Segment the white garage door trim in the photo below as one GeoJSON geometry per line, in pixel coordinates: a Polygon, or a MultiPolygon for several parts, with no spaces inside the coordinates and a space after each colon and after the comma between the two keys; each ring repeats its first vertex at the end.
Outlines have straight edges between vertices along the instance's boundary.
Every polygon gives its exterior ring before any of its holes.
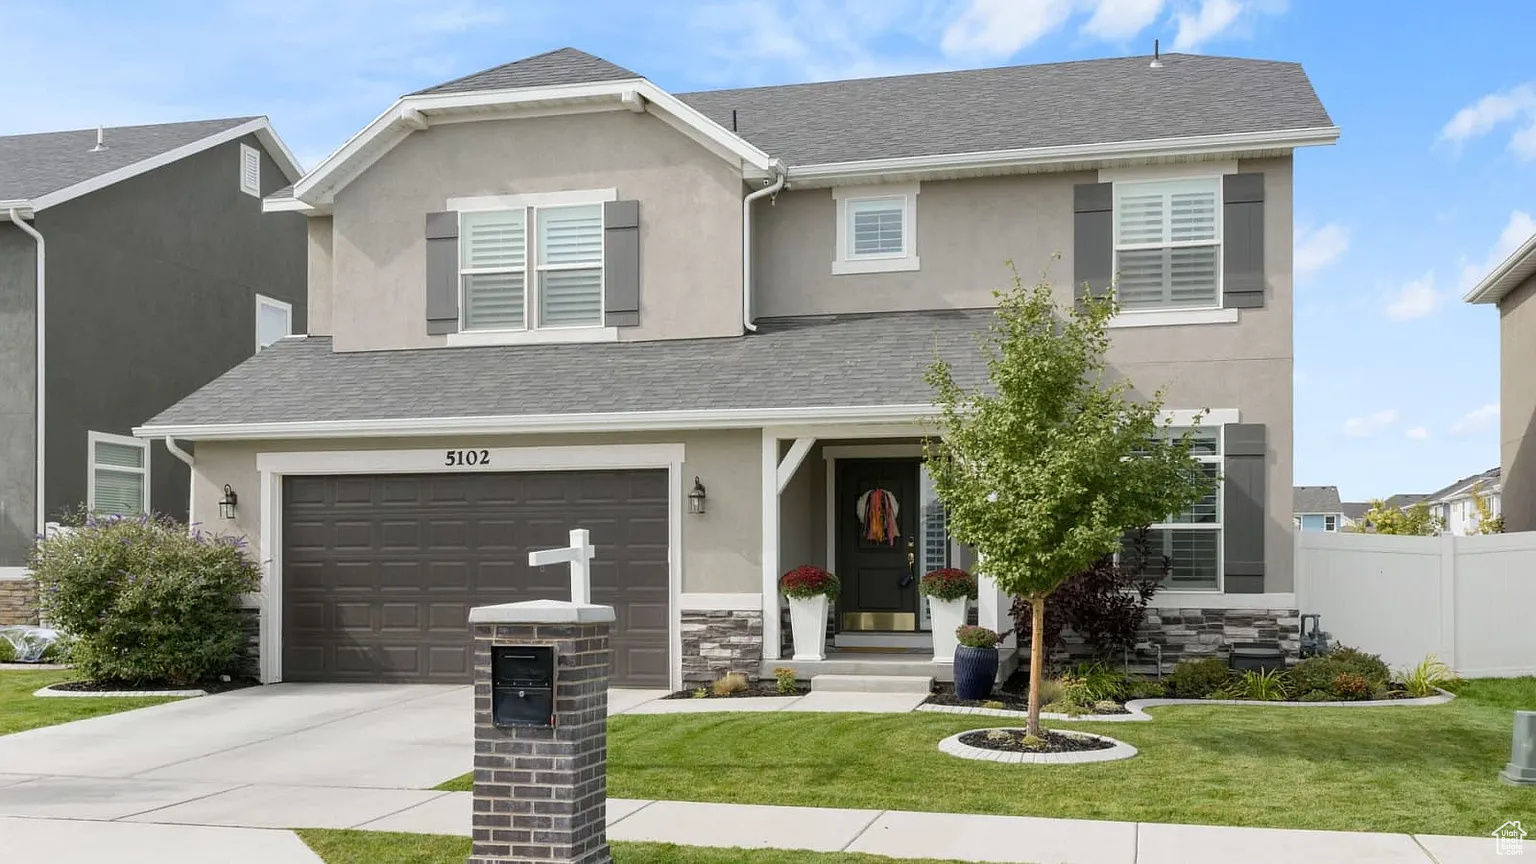
{"type": "Polygon", "coordinates": [[[256,463],[260,476],[260,553],[263,569],[260,609],[260,676],[263,684],[282,681],[282,480],[288,475],[400,474],[411,473],[514,473],[519,472],[647,469],[668,468],[669,674],[672,690],[682,687],[681,652],[682,521],[684,444],[678,443],[586,446],[465,448],[412,450],[354,450],[257,453],[256,463]],[[457,455],[474,452],[476,465],[462,464],[470,460],[457,455]]]}

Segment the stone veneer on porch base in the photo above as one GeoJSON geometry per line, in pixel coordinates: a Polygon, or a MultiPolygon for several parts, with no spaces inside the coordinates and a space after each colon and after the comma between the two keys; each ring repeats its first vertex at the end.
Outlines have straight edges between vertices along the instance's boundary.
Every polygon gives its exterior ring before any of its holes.
{"type": "MultiPolygon", "coordinates": [[[[1234,643],[1251,643],[1280,648],[1288,665],[1299,660],[1299,609],[1148,608],[1142,627],[1138,631],[1138,641],[1162,646],[1163,673],[1168,672],[1181,660],[1215,657],[1227,658],[1234,643]]],[[[1058,651],[1058,658],[1075,661],[1092,658],[1093,652],[1080,637],[1070,633],[1063,637],[1067,647],[1063,658],[1058,651]]],[[[1156,675],[1156,653],[1143,651],[1130,657],[1130,671],[1156,675]]]]}
{"type": "Polygon", "coordinates": [[[0,626],[27,625],[36,625],[38,621],[38,601],[35,580],[28,578],[21,579],[0,579],[0,626]]]}
{"type": "Polygon", "coordinates": [[[740,673],[751,679],[757,678],[763,653],[763,617],[761,611],[725,610],[685,610],[681,613],[682,673],[684,682],[711,682],[730,672],[740,673]]]}

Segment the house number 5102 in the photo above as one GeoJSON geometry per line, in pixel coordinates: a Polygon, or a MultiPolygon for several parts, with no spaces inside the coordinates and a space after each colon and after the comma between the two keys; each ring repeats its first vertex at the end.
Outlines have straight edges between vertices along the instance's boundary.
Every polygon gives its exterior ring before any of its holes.
{"type": "Polygon", "coordinates": [[[481,450],[448,450],[445,454],[445,466],[484,466],[490,464],[489,450],[481,450]]]}

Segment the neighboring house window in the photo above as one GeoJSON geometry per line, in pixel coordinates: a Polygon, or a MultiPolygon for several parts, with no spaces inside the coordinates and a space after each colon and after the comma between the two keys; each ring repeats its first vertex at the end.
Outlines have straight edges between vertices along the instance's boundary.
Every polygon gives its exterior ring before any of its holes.
{"type": "Polygon", "coordinates": [[[258,351],[284,337],[292,334],[292,306],[288,303],[263,296],[256,295],[256,347],[258,351]]]}
{"type": "Polygon", "coordinates": [[[603,326],[603,206],[602,202],[575,204],[533,205],[504,209],[460,213],[460,262],[463,330],[515,330],[603,326]]]}
{"type": "Polygon", "coordinates": [[[1333,515],[1324,515],[1324,532],[1338,532],[1338,527],[1337,516],[1333,515]]]}
{"type": "MultiPolygon", "coordinates": [[[[1171,570],[1163,582],[1164,589],[1214,591],[1221,589],[1222,500],[1220,475],[1221,455],[1220,427],[1201,428],[1196,433],[1192,454],[1201,464],[1207,476],[1217,480],[1212,492],[1186,510],[1149,527],[1149,560],[1144,562],[1144,572],[1151,574],[1160,573],[1163,556],[1171,560],[1171,570]]],[[[1187,430],[1175,428],[1168,431],[1175,439],[1187,430]]],[[[1134,532],[1124,539],[1127,546],[1136,539],[1134,532]]]]}
{"type": "Polygon", "coordinates": [[[87,506],[90,511],[109,514],[132,514],[148,512],[150,507],[148,478],[149,460],[148,441],[93,431],[88,433],[89,463],[87,506]]]}
{"type": "Polygon", "coordinates": [[[1129,311],[1218,307],[1221,242],[1221,178],[1116,183],[1114,189],[1114,220],[1116,291],[1121,308],[1129,311]]]}
{"type": "Polygon", "coordinates": [[[245,144],[240,144],[240,171],[239,180],[240,190],[245,193],[259,198],[261,194],[261,156],[260,151],[245,144]]]}
{"type": "Polygon", "coordinates": [[[833,264],[833,274],[843,274],[919,270],[916,235],[918,184],[835,188],[833,192],[836,205],[836,252],[833,264]]]}

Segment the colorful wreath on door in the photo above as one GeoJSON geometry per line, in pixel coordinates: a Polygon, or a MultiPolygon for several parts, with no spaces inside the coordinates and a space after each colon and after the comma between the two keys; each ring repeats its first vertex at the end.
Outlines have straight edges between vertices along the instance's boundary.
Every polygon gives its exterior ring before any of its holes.
{"type": "Polygon", "coordinates": [[[860,521],[863,538],[870,542],[894,545],[900,535],[898,524],[899,505],[894,495],[887,490],[878,487],[862,494],[856,505],[857,515],[860,521]]]}

